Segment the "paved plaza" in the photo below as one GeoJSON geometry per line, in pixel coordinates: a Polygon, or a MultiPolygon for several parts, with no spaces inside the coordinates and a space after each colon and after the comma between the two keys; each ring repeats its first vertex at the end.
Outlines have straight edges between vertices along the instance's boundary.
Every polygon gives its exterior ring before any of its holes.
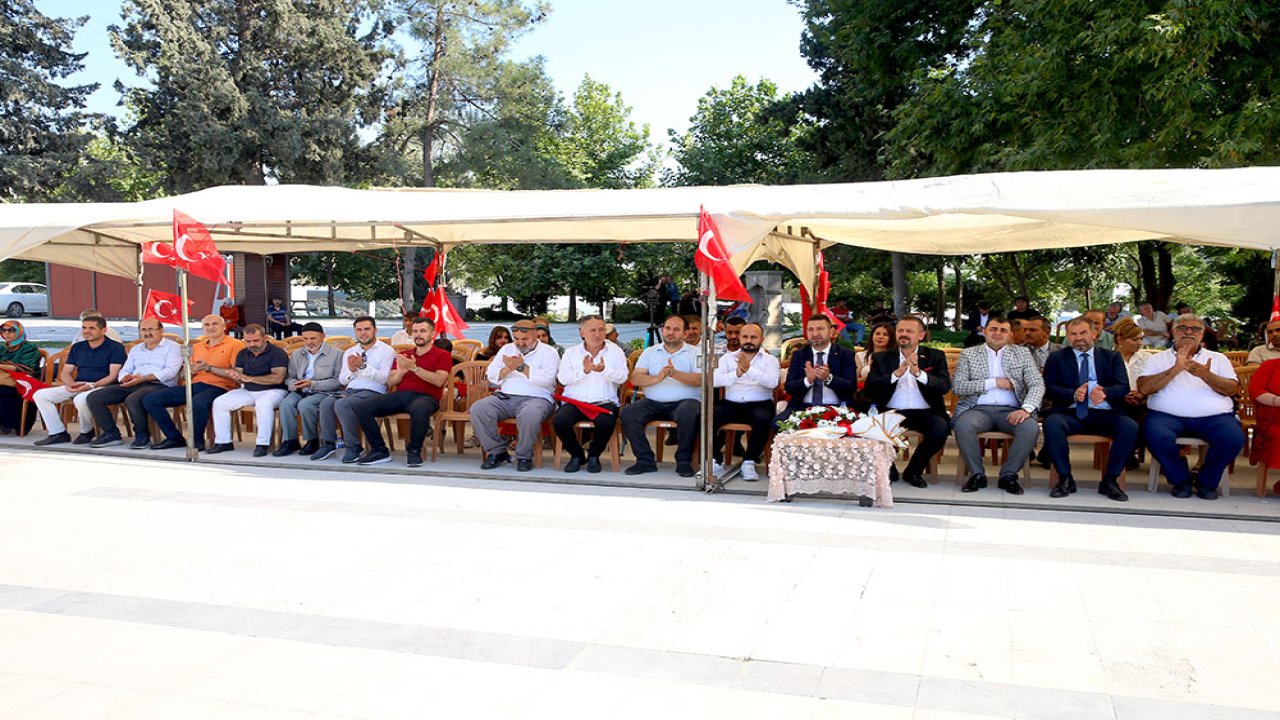
{"type": "Polygon", "coordinates": [[[1280,718],[1280,526],[1277,522],[909,503],[883,511],[831,499],[767,505],[759,495],[705,494],[687,489],[589,487],[466,477],[322,472],[307,468],[152,461],[5,447],[0,512],[0,717],[29,719],[518,718],[1222,718],[1280,718]]]}

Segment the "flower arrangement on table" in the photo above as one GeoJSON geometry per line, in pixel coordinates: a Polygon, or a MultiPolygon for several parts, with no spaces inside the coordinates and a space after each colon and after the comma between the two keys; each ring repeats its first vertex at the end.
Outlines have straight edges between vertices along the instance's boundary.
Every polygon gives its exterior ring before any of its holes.
{"type": "Polygon", "coordinates": [[[814,406],[794,413],[778,425],[779,432],[829,438],[856,437],[881,441],[900,448],[906,448],[905,430],[902,426],[903,418],[899,413],[892,411],[878,413],[874,408],[868,414],[860,414],[850,408],[842,406],[814,406]]]}

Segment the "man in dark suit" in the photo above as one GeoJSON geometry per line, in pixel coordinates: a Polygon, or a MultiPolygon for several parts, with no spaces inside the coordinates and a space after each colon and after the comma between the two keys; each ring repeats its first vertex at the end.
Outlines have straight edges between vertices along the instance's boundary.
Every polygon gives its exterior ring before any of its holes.
{"type": "Polygon", "coordinates": [[[927,484],[923,477],[923,470],[934,455],[943,447],[950,432],[950,425],[944,399],[952,384],[945,355],[941,351],[919,346],[926,334],[925,322],[914,316],[908,316],[897,322],[895,332],[898,349],[885,351],[872,356],[871,368],[863,391],[869,400],[882,409],[895,409],[905,418],[904,427],[920,433],[923,437],[902,473],[902,477],[914,487],[925,488],[927,484]]]}
{"type": "Polygon", "coordinates": [[[1045,364],[1044,375],[1047,396],[1052,403],[1044,418],[1043,432],[1046,448],[1060,479],[1049,495],[1054,498],[1061,498],[1077,491],[1071,471],[1067,435],[1080,433],[1101,435],[1114,438],[1098,492],[1113,500],[1126,501],[1129,496],[1120,488],[1117,480],[1134,448],[1138,433],[1138,424],[1124,413],[1125,398],[1130,389],[1125,363],[1118,352],[1095,346],[1096,325],[1092,319],[1082,316],[1071,321],[1067,327],[1067,339],[1071,347],[1052,353],[1045,364]]]}
{"type": "Polygon", "coordinates": [[[857,387],[857,367],[854,352],[833,343],[834,328],[830,320],[826,315],[814,314],[806,324],[806,335],[809,345],[794,352],[791,356],[785,386],[789,399],[786,409],[775,419],[775,424],[782,422],[794,412],[816,405],[852,404],[857,387]]]}

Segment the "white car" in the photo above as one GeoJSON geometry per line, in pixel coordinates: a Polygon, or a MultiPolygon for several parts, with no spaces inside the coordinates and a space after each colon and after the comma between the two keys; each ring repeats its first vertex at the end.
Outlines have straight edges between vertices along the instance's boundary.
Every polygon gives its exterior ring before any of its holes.
{"type": "Polygon", "coordinates": [[[48,301],[47,288],[44,284],[7,282],[9,283],[0,283],[0,309],[9,317],[16,318],[26,314],[48,314],[48,301]]]}

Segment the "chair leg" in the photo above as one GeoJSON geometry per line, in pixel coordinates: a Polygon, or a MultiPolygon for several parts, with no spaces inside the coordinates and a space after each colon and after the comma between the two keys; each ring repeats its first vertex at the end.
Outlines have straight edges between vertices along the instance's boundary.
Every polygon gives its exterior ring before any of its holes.
{"type": "Polygon", "coordinates": [[[724,466],[728,467],[732,465],[733,459],[733,448],[737,438],[737,431],[733,430],[725,430],[725,439],[723,451],[724,462],[724,466]]]}
{"type": "Polygon", "coordinates": [[[655,447],[656,459],[658,463],[664,462],[665,448],[665,438],[666,432],[665,428],[658,426],[660,427],[655,428],[655,447]]]}
{"type": "Polygon", "coordinates": [[[1260,461],[1257,466],[1257,473],[1255,495],[1260,498],[1265,498],[1267,494],[1266,484],[1268,468],[1266,462],[1260,461]]]}
{"type": "Polygon", "coordinates": [[[1150,458],[1148,476],[1148,489],[1149,493],[1155,493],[1158,488],[1160,472],[1160,464],[1153,453],[1150,458]]]}

